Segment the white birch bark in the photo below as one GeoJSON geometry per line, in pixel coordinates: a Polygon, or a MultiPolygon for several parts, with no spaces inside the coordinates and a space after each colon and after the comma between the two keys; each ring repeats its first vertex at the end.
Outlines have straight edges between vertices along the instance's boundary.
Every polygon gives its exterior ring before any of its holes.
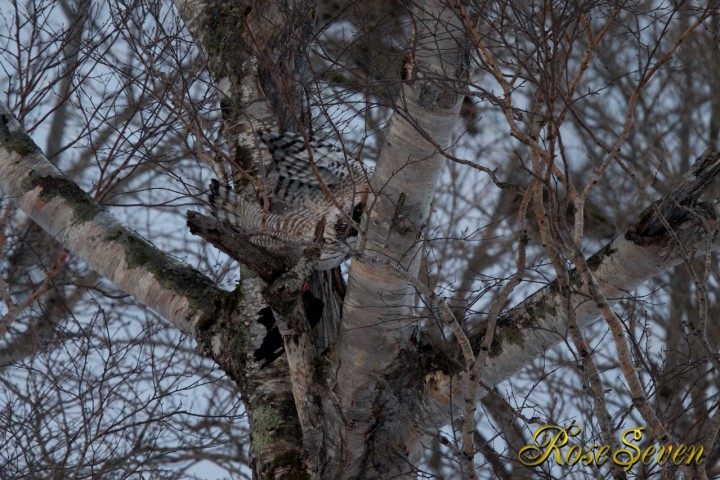
{"type": "MultiPolygon", "coordinates": [[[[645,210],[635,224],[587,261],[603,298],[611,304],[632,296],[634,290],[652,278],[695,257],[720,248],[720,238],[717,231],[719,208],[699,203],[698,198],[720,171],[720,153],[708,149],[677,184],[670,193],[645,210]],[[664,228],[663,223],[667,223],[674,230],[670,234],[664,228]],[[666,220],[661,220],[657,214],[661,210],[666,220]]],[[[492,353],[482,376],[481,383],[490,388],[508,379],[569,336],[566,319],[567,301],[553,283],[532,295],[500,318],[495,333],[496,352],[492,353]]],[[[452,399],[461,399],[466,380],[464,373],[448,376],[446,371],[427,374],[433,380],[429,385],[427,401],[435,403],[436,421],[448,421],[448,413],[455,415],[462,410],[461,401],[447,408],[452,399]]],[[[574,310],[580,327],[588,326],[602,317],[601,309],[593,299],[589,287],[578,278],[573,284],[575,289],[570,298],[570,309],[574,310]]],[[[471,338],[475,348],[482,340],[483,332],[471,338]]],[[[488,392],[481,389],[478,400],[488,392]]]]}
{"type": "MultiPolygon", "coordinates": [[[[409,306],[414,303],[414,289],[380,262],[354,261],[343,313],[342,334],[320,377],[305,371],[303,381],[317,380],[317,385],[301,384],[293,405],[287,366],[281,362],[262,373],[248,368],[247,325],[254,341],[265,335],[253,316],[266,302],[265,284],[257,278],[245,278],[239,310],[248,316],[223,316],[220,306],[227,297],[199,273],[164,255],[97,205],[73,183],[50,165],[4,107],[0,107],[0,186],[37,223],[91,267],[186,332],[203,341],[205,349],[240,383],[250,414],[256,449],[255,477],[265,477],[271,460],[302,448],[314,450],[311,476],[327,478],[383,478],[408,476],[409,465],[417,465],[421,436],[450,421],[457,411],[450,406],[450,392],[462,399],[463,373],[440,370],[422,371],[412,334],[409,306]],[[319,423],[293,437],[286,433],[297,427],[295,409],[319,400],[317,411],[311,412],[319,423]]],[[[378,200],[371,207],[363,256],[390,259],[415,276],[418,270],[422,235],[442,158],[436,148],[446,146],[456,120],[463,94],[459,86],[447,78],[462,78],[467,46],[454,13],[437,1],[427,0],[417,11],[418,38],[409,60],[415,72],[407,78],[372,181],[378,200]]],[[[715,232],[703,229],[716,223],[716,212],[693,207],[693,214],[668,220],[677,234],[627,235],[618,238],[590,263],[604,299],[616,301],[648,279],[709,248],[718,248],[715,232]]],[[[566,337],[564,298],[548,286],[502,317],[496,331],[498,346],[484,371],[482,380],[489,386],[505,380],[566,337]]],[[[582,325],[600,317],[599,307],[589,297],[587,287],[579,283],[570,303],[582,325]]],[[[192,25],[207,3],[177,0],[182,8],[196,8],[185,17],[193,30],[207,29],[207,25],[192,25]]],[[[703,172],[693,171],[686,181],[693,184],[693,175],[706,181],[717,173],[718,159],[713,156],[703,172]]],[[[261,91],[248,86],[242,99],[257,101],[261,91]]]]}
{"type": "Polygon", "coordinates": [[[416,37],[406,64],[414,70],[406,79],[397,102],[397,111],[392,117],[372,181],[376,199],[370,207],[365,244],[360,257],[352,263],[339,338],[335,350],[335,391],[344,420],[341,435],[342,478],[389,478],[407,471],[407,466],[383,446],[384,441],[396,442],[398,450],[409,456],[404,460],[412,463],[417,459],[418,435],[397,418],[378,426],[379,417],[386,419],[399,413],[379,378],[400,361],[399,356],[411,341],[413,320],[409,313],[415,297],[414,287],[381,262],[362,261],[364,256],[387,258],[416,277],[420,265],[422,240],[431,202],[443,160],[438,148],[445,148],[456,124],[463,96],[462,81],[467,69],[469,42],[461,27],[462,23],[457,12],[440,1],[429,0],[418,3],[413,12],[416,37]]]}
{"type": "Polygon", "coordinates": [[[54,238],[101,275],[132,296],[170,321],[183,332],[196,337],[199,323],[213,322],[223,293],[208,279],[196,270],[163,253],[135,232],[124,226],[48,161],[4,105],[0,105],[0,188],[19,205],[22,211],[54,238]]]}

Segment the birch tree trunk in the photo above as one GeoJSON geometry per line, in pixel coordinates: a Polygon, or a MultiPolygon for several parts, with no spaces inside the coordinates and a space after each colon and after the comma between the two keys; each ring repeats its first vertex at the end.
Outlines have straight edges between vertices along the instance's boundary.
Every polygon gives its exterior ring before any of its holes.
{"type": "Polygon", "coordinates": [[[438,1],[429,1],[418,5],[413,13],[416,31],[405,65],[408,75],[396,103],[397,112],[392,116],[372,183],[376,198],[367,221],[366,243],[359,259],[352,264],[343,311],[342,327],[333,358],[334,368],[333,390],[341,407],[344,423],[341,433],[342,478],[390,478],[406,473],[406,463],[415,464],[419,458],[420,434],[409,421],[403,421],[404,406],[397,405],[395,394],[383,380],[389,372],[401,369],[406,360],[404,354],[412,343],[415,321],[409,308],[415,304],[415,288],[382,262],[364,261],[379,258],[391,263],[417,278],[421,259],[424,230],[428,220],[430,205],[444,158],[438,148],[446,148],[458,118],[463,96],[462,89],[468,69],[470,46],[464,33],[459,12],[438,1]],[[391,452],[384,445],[396,445],[399,450],[391,452]],[[379,419],[387,419],[384,426],[379,419]]]}
{"type": "MultiPolygon", "coordinates": [[[[472,48],[478,44],[470,31],[474,21],[459,4],[423,0],[411,10],[412,33],[401,70],[403,83],[393,108],[371,184],[375,199],[364,215],[357,255],[353,258],[343,302],[328,309],[340,333],[327,354],[317,356],[300,293],[312,270],[306,259],[266,258],[252,243],[236,237],[215,220],[193,211],[188,215],[191,228],[242,263],[242,280],[235,292],[222,291],[211,280],[159,249],[117,220],[47,160],[5,106],[0,106],[0,189],[17,202],[30,219],[89,267],[196,339],[203,354],[213,359],[238,385],[249,415],[252,440],[251,460],[254,478],[378,479],[415,477],[429,437],[461,416],[465,393],[479,386],[474,401],[567,338],[571,313],[581,327],[605,318],[621,346],[625,331],[613,328],[614,315],[610,306],[650,279],[682,263],[718,249],[716,206],[699,201],[720,170],[720,154],[709,149],[665,196],[648,207],[631,227],[588,259],[572,259],[578,268],[567,275],[572,292],[563,291],[559,279],[497,318],[489,337],[482,330],[466,337],[454,315],[428,285],[418,279],[431,204],[445,158],[453,158],[450,143],[466,92],[472,48]],[[259,313],[269,307],[281,325],[286,354],[264,370],[252,357],[268,333],[258,321],[259,313]],[[452,347],[433,344],[416,313],[419,295],[459,336],[452,347]],[[471,360],[484,357],[479,378],[475,378],[471,360]]],[[[255,149],[254,131],[257,126],[303,124],[310,110],[282,96],[302,95],[302,73],[317,6],[311,2],[272,3],[176,0],[177,8],[207,57],[208,66],[218,86],[229,156],[211,161],[218,177],[254,191],[260,203],[268,185],[247,180],[255,176],[272,184],[266,159],[255,149]],[[267,65],[259,66],[258,56],[268,54],[276,64],[288,56],[285,75],[298,77],[285,82],[267,65]],[[291,40],[279,33],[285,28],[298,35],[291,40]]],[[[661,425],[651,425],[656,439],[669,439],[661,425]]],[[[631,378],[632,359],[625,355],[622,370],[631,378]]]]}

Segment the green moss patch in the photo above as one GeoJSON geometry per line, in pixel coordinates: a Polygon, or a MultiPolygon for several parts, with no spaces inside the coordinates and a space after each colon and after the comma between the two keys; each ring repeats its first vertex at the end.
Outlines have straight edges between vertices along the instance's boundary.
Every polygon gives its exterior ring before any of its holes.
{"type": "Polygon", "coordinates": [[[206,5],[200,19],[200,29],[204,46],[210,58],[211,68],[216,78],[234,75],[238,85],[244,76],[243,67],[243,61],[248,52],[248,48],[243,35],[245,29],[246,17],[252,13],[252,8],[248,5],[243,7],[243,2],[232,2],[221,0],[211,0],[206,5]]]}
{"type": "Polygon", "coordinates": [[[17,153],[24,157],[26,155],[40,151],[39,147],[34,142],[28,134],[23,131],[19,131],[11,132],[8,127],[10,120],[6,115],[0,115],[0,146],[17,153]]]}
{"type": "Polygon", "coordinates": [[[213,324],[223,308],[233,308],[237,303],[237,297],[234,293],[228,298],[224,298],[222,292],[216,288],[212,281],[196,270],[170,257],[138,234],[128,229],[118,227],[114,232],[108,235],[108,239],[123,247],[129,268],[144,268],[151,272],[162,287],[172,290],[188,298],[192,307],[199,311],[206,312],[205,317],[200,320],[200,325],[206,328],[213,324]]]}
{"type": "Polygon", "coordinates": [[[23,188],[28,191],[38,187],[42,188],[39,197],[47,204],[56,197],[62,198],[73,211],[77,219],[82,222],[90,221],[99,213],[104,211],[103,207],[97,205],[90,195],[79,187],[75,182],[62,176],[48,176],[40,174],[35,171],[31,171],[22,183],[23,188]]]}
{"type": "Polygon", "coordinates": [[[273,437],[273,432],[283,424],[283,418],[276,410],[269,406],[259,406],[251,411],[251,430],[252,446],[255,451],[260,452],[269,444],[273,437]]]}
{"type": "Polygon", "coordinates": [[[291,480],[309,480],[309,476],[302,463],[302,456],[297,450],[291,450],[276,456],[273,460],[267,474],[267,478],[275,478],[276,471],[282,469],[283,470],[283,478],[291,480]]]}

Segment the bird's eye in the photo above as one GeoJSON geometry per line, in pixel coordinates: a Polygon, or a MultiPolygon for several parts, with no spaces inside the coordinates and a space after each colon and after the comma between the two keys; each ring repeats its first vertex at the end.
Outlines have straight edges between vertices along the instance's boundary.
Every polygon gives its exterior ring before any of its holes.
{"type": "Polygon", "coordinates": [[[335,229],[337,233],[340,237],[344,237],[346,233],[348,228],[348,223],[342,218],[337,221],[335,225],[335,229]]]}

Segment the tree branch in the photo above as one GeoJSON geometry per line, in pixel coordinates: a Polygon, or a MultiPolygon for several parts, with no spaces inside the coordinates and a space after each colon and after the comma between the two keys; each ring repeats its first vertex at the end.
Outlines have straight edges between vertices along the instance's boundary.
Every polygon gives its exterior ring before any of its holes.
{"type": "Polygon", "coordinates": [[[407,361],[401,354],[411,341],[414,318],[409,314],[416,295],[413,286],[381,262],[363,261],[363,256],[387,258],[401,266],[412,277],[417,277],[422,253],[422,240],[435,188],[444,160],[436,145],[447,146],[456,123],[463,97],[464,78],[467,72],[470,44],[456,11],[442,0],[419,1],[412,12],[415,35],[406,63],[405,83],[397,100],[371,183],[375,198],[361,230],[367,232],[364,247],[361,241],[361,256],[352,263],[343,310],[343,324],[335,350],[337,392],[346,425],[342,478],[351,478],[360,474],[388,478],[403,472],[402,461],[394,461],[382,445],[389,444],[403,445],[410,457],[416,455],[418,436],[390,421],[380,432],[377,419],[399,415],[397,402],[379,383],[380,376],[407,361]]]}
{"type": "MultiPolygon", "coordinates": [[[[592,286],[585,284],[576,270],[570,273],[570,282],[574,289],[570,297],[570,305],[581,327],[589,325],[602,317],[603,306],[596,299],[598,294],[611,305],[629,296],[631,291],[650,279],[692,258],[720,248],[720,240],[717,233],[718,212],[716,207],[699,201],[699,197],[720,171],[720,153],[708,149],[667,195],[645,209],[624,235],[619,236],[587,260],[587,264],[595,280],[598,290],[594,295],[592,286]]],[[[567,337],[567,299],[558,289],[555,281],[537,292],[498,319],[489,361],[482,376],[482,382],[488,389],[509,378],[567,337]]],[[[444,400],[459,399],[465,390],[466,376],[449,359],[445,365],[453,372],[447,371],[452,378],[445,380],[453,386],[444,400]]],[[[436,415],[447,420],[448,410],[446,402],[436,401],[436,415]]],[[[479,350],[485,332],[481,331],[471,338],[474,350],[479,350]]],[[[425,396],[429,400],[438,394],[430,388],[425,396]]],[[[452,409],[456,413],[460,412],[461,405],[459,401],[452,409]]],[[[479,393],[480,398],[486,394],[485,390],[479,393]]],[[[434,377],[440,373],[433,370],[434,377]]]]}
{"type": "Polygon", "coordinates": [[[215,322],[226,294],[216,287],[212,281],[193,268],[165,254],[135,232],[124,226],[48,161],[27,134],[23,130],[4,104],[0,108],[0,188],[9,196],[13,197],[23,212],[66,248],[100,274],[147,306],[169,320],[181,330],[197,338],[198,330],[215,322]]]}

